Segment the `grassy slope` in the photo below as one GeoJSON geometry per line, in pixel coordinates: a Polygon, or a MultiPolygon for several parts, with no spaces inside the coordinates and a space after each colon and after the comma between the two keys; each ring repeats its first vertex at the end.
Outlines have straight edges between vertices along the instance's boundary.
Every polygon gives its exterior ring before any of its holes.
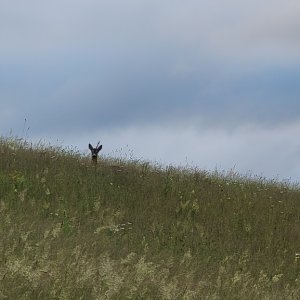
{"type": "Polygon", "coordinates": [[[158,170],[145,163],[123,162],[121,167],[111,160],[102,160],[95,169],[88,160],[75,154],[51,148],[25,147],[14,141],[1,139],[0,144],[0,299],[296,299],[300,292],[299,264],[295,259],[295,252],[300,251],[300,191],[281,183],[223,177],[199,171],[190,171],[174,169],[158,170]]]}

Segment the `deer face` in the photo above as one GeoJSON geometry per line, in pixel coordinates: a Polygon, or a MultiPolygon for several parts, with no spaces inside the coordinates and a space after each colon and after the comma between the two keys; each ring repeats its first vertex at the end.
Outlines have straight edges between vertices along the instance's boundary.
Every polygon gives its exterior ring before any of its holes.
{"type": "Polygon", "coordinates": [[[92,156],[92,161],[95,163],[97,163],[97,160],[98,154],[102,148],[102,145],[98,145],[101,143],[99,141],[97,145],[95,148],[90,144],[89,143],[89,148],[91,152],[92,156]]]}

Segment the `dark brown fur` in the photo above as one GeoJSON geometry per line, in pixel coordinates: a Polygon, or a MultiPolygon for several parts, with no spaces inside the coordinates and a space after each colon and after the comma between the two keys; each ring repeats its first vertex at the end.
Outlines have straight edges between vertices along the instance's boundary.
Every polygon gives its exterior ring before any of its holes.
{"type": "Polygon", "coordinates": [[[89,143],[89,148],[91,152],[92,156],[92,160],[94,164],[98,164],[97,163],[98,154],[102,148],[102,145],[98,145],[101,143],[99,142],[98,142],[96,147],[95,148],[90,144],[89,143]]]}

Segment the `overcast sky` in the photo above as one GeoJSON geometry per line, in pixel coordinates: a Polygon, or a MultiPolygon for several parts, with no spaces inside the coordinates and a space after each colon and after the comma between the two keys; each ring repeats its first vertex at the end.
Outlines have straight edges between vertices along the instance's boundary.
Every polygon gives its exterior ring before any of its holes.
{"type": "Polygon", "coordinates": [[[216,0],[53,0],[0,0],[0,134],[6,136],[11,132],[18,136],[76,147],[81,151],[88,153],[87,144],[102,140],[103,154],[132,156],[164,164],[183,165],[187,164],[210,170],[229,170],[233,168],[243,174],[250,172],[268,177],[300,181],[300,2],[296,0],[268,0],[264,1],[216,0]]]}

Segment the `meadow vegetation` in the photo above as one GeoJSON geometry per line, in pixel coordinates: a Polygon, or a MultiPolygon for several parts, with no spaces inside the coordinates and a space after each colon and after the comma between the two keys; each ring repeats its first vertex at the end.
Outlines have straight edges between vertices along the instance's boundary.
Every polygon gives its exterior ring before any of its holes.
{"type": "Polygon", "coordinates": [[[148,162],[108,158],[99,158],[97,167],[90,163],[90,157],[83,157],[75,152],[49,146],[33,145],[10,138],[1,138],[0,143],[0,299],[215,299],[300,299],[300,261],[295,256],[300,250],[300,191],[298,186],[287,183],[240,176],[232,173],[226,174],[174,167],[160,168],[148,162]]]}

